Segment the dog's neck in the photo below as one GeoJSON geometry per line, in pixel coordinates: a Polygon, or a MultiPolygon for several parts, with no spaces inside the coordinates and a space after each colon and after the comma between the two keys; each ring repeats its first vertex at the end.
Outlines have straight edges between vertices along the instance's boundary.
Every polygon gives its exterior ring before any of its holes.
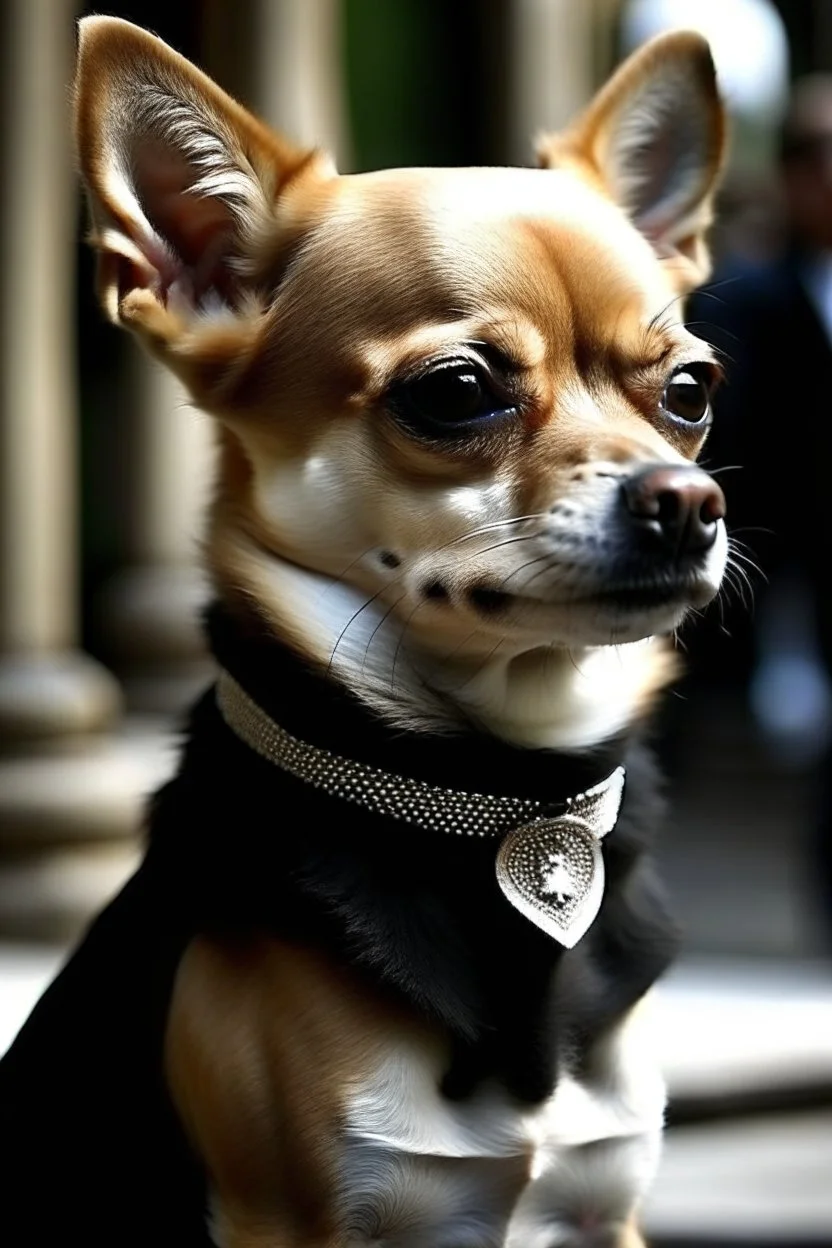
{"type": "Polygon", "coordinates": [[[447,652],[441,655],[418,643],[418,636],[383,606],[356,588],[284,562],[271,562],[267,573],[259,559],[249,566],[256,582],[255,600],[266,605],[266,616],[278,640],[283,640],[344,686],[390,726],[409,731],[448,735],[470,726],[520,748],[571,751],[589,749],[627,730],[648,713],[655,695],[672,674],[673,660],[657,639],[627,645],[572,649],[536,645],[525,648],[488,640],[472,658],[447,652]]]}
{"type": "Polygon", "coordinates": [[[532,749],[518,746],[486,732],[473,722],[453,724],[447,716],[437,730],[394,727],[363,698],[359,699],[341,681],[308,660],[298,649],[275,638],[272,628],[259,614],[242,604],[214,603],[205,614],[208,641],[217,663],[274,724],[300,742],[389,774],[408,777],[443,789],[540,800],[548,806],[594,787],[625,761],[633,734],[626,732],[614,735],[591,749],[532,749]]]}

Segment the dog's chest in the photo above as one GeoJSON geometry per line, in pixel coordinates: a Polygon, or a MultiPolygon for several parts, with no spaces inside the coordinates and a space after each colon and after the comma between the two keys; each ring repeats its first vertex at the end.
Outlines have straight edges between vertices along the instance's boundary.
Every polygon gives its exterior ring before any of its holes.
{"type": "Polygon", "coordinates": [[[345,1130],[340,1160],[340,1219],[351,1245],[371,1244],[390,1248],[530,1248],[571,1248],[603,1242],[613,1245],[651,1179],[657,1164],[664,1102],[664,1087],[655,1065],[628,1042],[622,1031],[605,1049],[591,1082],[563,1074],[550,1101],[535,1109],[519,1106],[497,1088],[485,1089],[462,1102],[450,1102],[440,1094],[441,1065],[425,1053],[401,1051],[385,1056],[370,1080],[352,1090],[345,1105],[345,1130]]]}

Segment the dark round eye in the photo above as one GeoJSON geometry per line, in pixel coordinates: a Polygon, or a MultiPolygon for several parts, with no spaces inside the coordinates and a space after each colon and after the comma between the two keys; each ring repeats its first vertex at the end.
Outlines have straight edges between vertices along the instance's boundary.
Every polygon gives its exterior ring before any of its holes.
{"type": "Polygon", "coordinates": [[[709,365],[692,363],[681,367],[669,380],[662,397],[661,406],[666,413],[676,419],[688,424],[697,425],[703,422],[709,414],[711,397],[714,387],[713,371],[709,365]]]}
{"type": "Polygon", "coordinates": [[[391,405],[407,424],[428,432],[447,433],[459,432],[473,424],[489,417],[507,414],[515,410],[494,393],[481,369],[469,361],[456,361],[441,362],[418,377],[397,386],[391,396],[391,405]]]}

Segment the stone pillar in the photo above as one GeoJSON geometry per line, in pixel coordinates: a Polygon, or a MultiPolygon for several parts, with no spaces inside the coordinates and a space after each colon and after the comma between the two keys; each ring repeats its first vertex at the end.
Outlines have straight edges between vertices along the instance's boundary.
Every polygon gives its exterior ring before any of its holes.
{"type": "Polygon", "coordinates": [[[343,54],[341,40],[342,0],[240,0],[230,7],[226,0],[205,0],[205,54],[203,65],[224,87],[270,124],[296,143],[326,147],[346,169],[350,156],[343,84],[343,54]]]}
{"type": "Polygon", "coordinates": [[[98,729],[114,715],[119,700],[113,678],[78,649],[76,444],[77,438],[76,384],[72,357],[73,291],[76,224],[76,196],[67,123],[67,91],[73,68],[73,0],[11,0],[2,9],[4,117],[2,147],[4,176],[0,190],[0,507],[0,738],[15,741],[98,729]]]}
{"type": "Polygon", "coordinates": [[[105,588],[98,604],[108,653],[122,681],[129,710],[171,716],[183,709],[209,677],[211,671],[199,628],[199,611],[208,594],[198,564],[198,542],[211,479],[214,435],[209,418],[192,408],[180,383],[129,341],[125,384],[130,400],[125,437],[131,451],[120,466],[126,477],[122,483],[124,551],[125,565],[105,588]]]}
{"type": "Polygon", "coordinates": [[[136,787],[124,786],[124,768],[110,766],[108,731],[119,718],[120,694],[112,675],[78,648],[77,422],[73,330],[75,310],[73,293],[77,200],[68,122],[68,88],[74,67],[73,0],[8,0],[0,12],[0,55],[3,59],[0,210],[0,933],[65,935],[96,892],[106,891],[119,879],[133,850],[117,839],[133,831],[137,814],[136,787]]]}
{"type": "Polygon", "coordinates": [[[541,130],[556,130],[571,120],[589,100],[596,86],[596,3],[592,0],[513,0],[510,9],[510,46],[508,158],[512,163],[529,164],[535,138],[541,130]]]}
{"type": "Polygon", "coordinates": [[[326,148],[334,155],[339,166],[346,168],[349,160],[349,145],[344,103],[341,33],[341,0],[255,0],[257,36],[252,51],[252,97],[255,107],[266,120],[296,142],[326,148]]]}

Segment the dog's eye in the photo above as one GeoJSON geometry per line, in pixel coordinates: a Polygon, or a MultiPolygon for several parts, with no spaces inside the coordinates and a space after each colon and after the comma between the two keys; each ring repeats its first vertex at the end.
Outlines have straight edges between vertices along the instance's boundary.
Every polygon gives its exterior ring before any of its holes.
{"type": "Polygon", "coordinates": [[[399,384],[390,395],[391,406],[405,423],[425,432],[442,433],[461,432],[473,424],[493,416],[506,415],[516,410],[495,394],[479,367],[469,361],[457,360],[439,363],[415,379],[399,384]]]}
{"type": "Polygon", "coordinates": [[[661,405],[666,413],[676,419],[692,425],[698,425],[706,419],[710,410],[710,404],[715,382],[715,373],[710,365],[693,363],[681,367],[670,379],[663,394],[661,405]]]}

